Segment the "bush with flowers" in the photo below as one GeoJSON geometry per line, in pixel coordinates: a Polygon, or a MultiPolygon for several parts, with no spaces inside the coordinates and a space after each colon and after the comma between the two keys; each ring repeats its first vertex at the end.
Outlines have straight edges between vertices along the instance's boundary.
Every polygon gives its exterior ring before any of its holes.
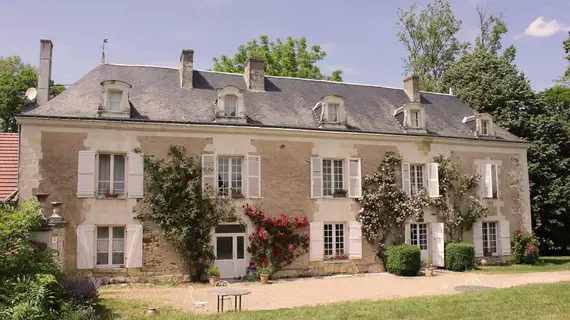
{"type": "Polygon", "coordinates": [[[515,234],[513,241],[513,245],[512,252],[516,264],[535,264],[539,262],[539,256],[538,241],[533,233],[525,232],[521,230],[517,230],[515,234]]]}
{"type": "Polygon", "coordinates": [[[262,266],[270,262],[276,270],[291,263],[296,257],[307,250],[309,246],[309,234],[301,234],[296,230],[308,227],[308,222],[307,217],[300,219],[296,217],[292,218],[281,212],[279,217],[269,217],[257,206],[252,206],[247,204],[243,206],[245,215],[250,218],[256,226],[255,230],[249,235],[250,245],[247,249],[251,256],[250,265],[258,267],[262,266]]]}

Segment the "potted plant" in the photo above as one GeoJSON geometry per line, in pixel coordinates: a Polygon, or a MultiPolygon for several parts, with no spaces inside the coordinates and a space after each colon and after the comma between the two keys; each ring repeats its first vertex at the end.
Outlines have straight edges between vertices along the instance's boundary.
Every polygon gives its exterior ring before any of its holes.
{"type": "Polygon", "coordinates": [[[342,189],[338,189],[334,191],[333,196],[335,198],[346,198],[347,190],[342,189]]]}
{"type": "Polygon", "coordinates": [[[274,268],[271,262],[267,262],[265,263],[259,267],[257,271],[259,272],[260,276],[260,280],[262,284],[267,284],[269,280],[269,276],[274,272],[274,268]]]}
{"type": "Polygon", "coordinates": [[[110,192],[108,189],[105,194],[105,197],[108,198],[118,198],[119,194],[120,193],[114,192],[110,192]]]}
{"type": "Polygon", "coordinates": [[[426,267],[424,272],[425,276],[430,277],[434,275],[434,270],[431,259],[428,259],[428,263],[426,267]]]}
{"type": "Polygon", "coordinates": [[[207,274],[209,279],[209,283],[212,285],[213,285],[218,281],[220,280],[220,272],[217,266],[214,265],[209,268],[208,267],[207,274]]]}
{"type": "Polygon", "coordinates": [[[335,258],[335,260],[348,260],[349,256],[348,258],[348,255],[344,254],[345,255],[337,255],[335,258]]]}
{"type": "Polygon", "coordinates": [[[235,199],[245,198],[244,197],[244,196],[241,192],[237,192],[237,191],[232,189],[231,192],[231,197],[235,199]]]}

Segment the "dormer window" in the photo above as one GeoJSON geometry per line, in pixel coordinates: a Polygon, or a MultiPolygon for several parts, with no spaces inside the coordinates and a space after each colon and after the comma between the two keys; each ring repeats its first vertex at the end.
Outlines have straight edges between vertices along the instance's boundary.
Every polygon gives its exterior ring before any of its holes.
{"type": "Polygon", "coordinates": [[[233,95],[227,95],[224,99],[224,104],[225,116],[231,117],[235,117],[236,116],[237,108],[237,97],[233,95]]]}
{"type": "Polygon", "coordinates": [[[243,93],[236,87],[232,86],[228,86],[222,89],[217,89],[218,97],[215,103],[216,109],[216,116],[214,120],[215,122],[236,123],[246,123],[246,116],[244,104],[243,93]]]}
{"type": "Polygon", "coordinates": [[[117,112],[121,111],[122,95],[122,91],[118,91],[112,90],[108,92],[108,111],[111,112],[117,112]]]}
{"type": "Polygon", "coordinates": [[[420,112],[416,110],[414,110],[410,112],[411,117],[410,121],[411,120],[410,126],[413,128],[420,128],[420,112]]]}
{"type": "Polygon", "coordinates": [[[492,118],[489,114],[485,113],[478,113],[472,116],[466,117],[465,116],[462,122],[471,130],[474,136],[483,136],[490,137],[495,136],[494,124],[493,123],[492,118]]]}
{"type": "Polygon", "coordinates": [[[130,109],[129,96],[132,86],[124,81],[116,80],[107,80],[102,82],[103,92],[102,102],[99,107],[98,114],[103,117],[130,117],[130,109]]]}
{"type": "Polygon", "coordinates": [[[425,114],[424,106],[420,103],[416,102],[409,102],[394,111],[394,116],[400,124],[406,133],[427,133],[426,127],[425,114]]]}
{"type": "Polygon", "coordinates": [[[313,112],[318,122],[320,127],[329,128],[346,128],[346,115],[345,111],[344,100],[341,96],[330,95],[322,98],[313,108],[313,112]]]}

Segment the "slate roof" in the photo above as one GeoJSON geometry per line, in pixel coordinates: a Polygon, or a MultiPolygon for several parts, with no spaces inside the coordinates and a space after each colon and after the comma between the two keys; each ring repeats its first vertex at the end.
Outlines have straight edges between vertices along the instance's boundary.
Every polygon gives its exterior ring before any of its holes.
{"type": "Polygon", "coordinates": [[[18,133],[0,133],[0,203],[1,203],[18,188],[18,143],[19,145],[18,133]]]}
{"type": "MultiPolygon", "coordinates": [[[[61,94],[42,106],[26,106],[22,116],[83,117],[91,118],[97,116],[98,107],[102,100],[102,88],[100,83],[105,80],[121,80],[133,85],[130,95],[131,111],[131,118],[124,121],[169,121],[192,123],[213,123],[215,116],[214,104],[217,98],[216,90],[231,85],[243,90],[244,102],[249,126],[270,126],[318,129],[318,122],[311,110],[321,98],[328,95],[344,96],[348,127],[346,130],[387,134],[406,134],[394,116],[394,111],[410,101],[403,89],[377,86],[292,78],[265,76],[265,92],[247,92],[243,75],[209,71],[194,71],[194,88],[181,88],[179,82],[179,72],[177,68],[147,66],[102,64],[92,70],[61,94]]],[[[421,100],[425,107],[427,135],[475,139],[471,131],[462,121],[464,117],[474,115],[475,111],[452,95],[421,92],[421,100]]],[[[493,140],[522,142],[524,141],[501,128],[496,128],[496,136],[493,140]]]]}

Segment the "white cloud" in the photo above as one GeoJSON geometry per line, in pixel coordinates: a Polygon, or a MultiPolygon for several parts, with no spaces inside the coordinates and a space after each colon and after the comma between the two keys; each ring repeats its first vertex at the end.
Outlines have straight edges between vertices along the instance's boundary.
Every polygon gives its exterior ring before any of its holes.
{"type": "MultiPolygon", "coordinates": [[[[544,16],[540,16],[529,24],[529,26],[525,29],[524,34],[525,35],[533,37],[549,37],[559,32],[569,31],[570,27],[558,22],[557,20],[552,20],[548,21],[544,19],[544,16]]],[[[518,35],[514,38],[519,38],[523,35],[518,35]]]]}

